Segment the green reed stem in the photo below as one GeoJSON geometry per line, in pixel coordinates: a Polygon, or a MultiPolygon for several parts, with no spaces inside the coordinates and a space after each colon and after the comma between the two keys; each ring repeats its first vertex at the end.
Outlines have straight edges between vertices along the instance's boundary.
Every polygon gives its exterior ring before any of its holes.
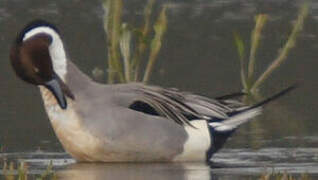
{"type": "Polygon", "coordinates": [[[113,0],[114,7],[113,16],[112,36],[111,53],[113,57],[112,59],[113,59],[117,74],[120,82],[125,82],[122,65],[120,58],[119,49],[119,44],[121,25],[121,20],[123,4],[122,0],[113,0]]]}
{"type": "Polygon", "coordinates": [[[155,2],[155,0],[148,0],[148,2],[144,10],[144,25],[142,29],[141,28],[141,33],[139,34],[138,39],[136,51],[133,59],[131,65],[132,69],[134,69],[134,81],[138,81],[139,75],[139,70],[141,62],[141,60],[148,46],[148,42],[151,22],[151,16],[153,11],[153,7],[155,2]]]}
{"type": "Polygon", "coordinates": [[[143,78],[143,82],[148,82],[152,70],[157,58],[157,56],[161,48],[163,35],[166,31],[167,27],[167,22],[166,11],[167,7],[165,6],[164,5],[157,20],[154,26],[155,35],[151,43],[149,60],[145,70],[145,73],[143,78]]]}
{"type": "Polygon", "coordinates": [[[247,88],[250,88],[254,78],[255,67],[256,61],[256,53],[259,46],[260,39],[262,30],[265,24],[267,19],[267,15],[263,14],[261,14],[256,16],[256,24],[253,30],[251,37],[251,47],[249,61],[248,67],[247,84],[247,88]]]}
{"type": "Polygon", "coordinates": [[[112,0],[104,0],[103,3],[104,13],[105,11],[104,18],[104,31],[106,32],[107,36],[107,40],[108,58],[108,71],[107,69],[108,75],[108,83],[113,83],[115,75],[115,67],[112,57],[110,49],[111,49],[111,44],[112,40],[111,37],[112,31],[113,17],[112,19],[113,13],[113,5],[112,0]]]}
{"type": "Polygon", "coordinates": [[[109,66],[108,75],[108,82],[110,83],[114,83],[114,81],[118,78],[120,82],[125,82],[125,79],[123,73],[123,69],[121,61],[120,62],[119,44],[121,25],[121,20],[123,4],[122,0],[108,0],[103,4],[106,13],[104,18],[106,22],[104,27],[107,34],[108,42],[108,68],[109,66]]]}
{"type": "Polygon", "coordinates": [[[234,41],[236,45],[239,57],[240,67],[241,80],[244,90],[247,89],[247,84],[246,80],[245,67],[244,61],[245,55],[245,46],[243,41],[240,35],[236,32],[233,33],[234,39],[234,41]]]}
{"type": "Polygon", "coordinates": [[[130,56],[130,51],[131,35],[131,31],[128,29],[127,24],[123,23],[122,26],[122,33],[120,39],[120,47],[121,53],[123,57],[124,63],[124,73],[126,82],[130,82],[132,80],[131,73],[130,56]]]}
{"type": "Polygon", "coordinates": [[[299,34],[303,28],[305,19],[307,17],[308,13],[308,7],[309,7],[308,3],[305,3],[301,8],[301,9],[296,22],[292,31],[292,32],[282,50],[278,56],[273,62],[257,80],[253,85],[251,89],[252,92],[256,91],[259,86],[267,79],[269,78],[269,77],[272,73],[275,70],[285,61],[290,50],[295,46],[296,40],[299,34]]]}

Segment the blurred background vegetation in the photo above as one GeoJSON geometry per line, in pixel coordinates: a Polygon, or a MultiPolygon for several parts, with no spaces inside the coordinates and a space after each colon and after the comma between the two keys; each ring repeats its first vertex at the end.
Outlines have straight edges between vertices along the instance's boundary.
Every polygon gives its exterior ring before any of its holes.
{"type": "MultiPolygon", "coordinates": [[[[146,83],[148,82],[162,45],[162,40],[166,31],[168,22],[166,13],[167,9],[167,4],[161,4],[161,9],[159,13],[154,15],[153,8],[156,4],[156,0],[148,0],[143,11],[143,24],[139,27],[122,21],[122,16],[124,5],[123,0],[103,0],[103,7],[105,12],[104,19],[104,28],[107,38],[108,65],[107,70],[108,83],[123,83],[140,81],[146,83]]],[[[242,91],[255,98],[260,99],[259,89],[263,82],[269,78],[273,72],[279,68],[282,63],[286,60],[290,51],[295,47],[297,38],[304,26],[304,22],[308,14],[308,10],[309,6],[308,2],[304,2],[299,11],[298,16],[291,28],[292,30],[286,41],[280,49],[277,56],[263,72],[257,78],[255,74],[257,50],[262,43],[261,39],[263,30],[268,18],[268,14],[259,14],[255,16],[255,26],[250,37],[250,50],[248,59],[246,56],[246,43],[242,38],[238,32],[234,32],[234,39],[237,49],[239,57],[241,82],[242,86],[242,91]]],[[[101,69],[94,69],[93,74],[97,76],[103,74],[101,69]]]]}
{"type": "Polygon", "coordinates": [[[137,27],[126,22],[122,22],[122,14],[124,5],[123,0],[103,0],[103,6],[105,11],[104,20],[104,28],[107,35],[108,53],[108,66],[107,71],[108,83],[119,83],[134,82],[138,81],[147,82],[149,79],[155,64],[159,52],[161,48],[163,38],[167,27],[166,6],[162,5],[160,12],[154,15],[153,10],[153,6],[156,5],[156,0],[148,0],[143,11],[143,23],[141,27],[137,27]],[[153,22],[152,19],[156,19],[153,22]]]}
{"type": "Polygon", "coordinates": [[[282,63],[286,60],[290,51],[295,47],[297,38],[299,34],[302,30],[304,26],[304,22],[308,15],[308,11],[309,5],[306,1],[301,7],[299,11],[298,16],[293,25],[292,30],[288,38],[285,43],[281,48],[277,56],[270,64],[264,72],[257,77],[255,76],[256,60],[256,56],[258,48],[261,43],[262,32],[268,18],[268,14],[260,14],[255,16],[255,26],[251,34],[250,47],[250,52],[248,60],[246,62],[245,51],[245,43],[237,32],[234,33],[235,44],[236,44],[239,56],[240,63],[241,81],[243,87],[243,91],[250,95],[259,97],[261,95],[258,94],[260,86],[262,85],[264,81],[268,79],[274,71],[278,69],[282,63]],[[247,68],[245,67],[247,63],[247,68]]]}

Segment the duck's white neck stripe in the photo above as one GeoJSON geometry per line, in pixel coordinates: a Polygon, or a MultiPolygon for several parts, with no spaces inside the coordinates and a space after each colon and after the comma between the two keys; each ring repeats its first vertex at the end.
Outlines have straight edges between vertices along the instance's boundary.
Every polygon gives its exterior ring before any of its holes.
{"type": "Polygon", "coordinates": [[[35,28],[24,34],[23,41],[25,41],[30,38],[38,34],[43,33],[50,35],[52,38],[52,42],[50,46],[49,47],[49,52],[52,60],[53,68],[54,70],[63,81],[65,81],[66,71],[67,67],[66,56],[64,48],[63,43],[59,35],[56,31],[49,27],[39,27],[35,28]]]}

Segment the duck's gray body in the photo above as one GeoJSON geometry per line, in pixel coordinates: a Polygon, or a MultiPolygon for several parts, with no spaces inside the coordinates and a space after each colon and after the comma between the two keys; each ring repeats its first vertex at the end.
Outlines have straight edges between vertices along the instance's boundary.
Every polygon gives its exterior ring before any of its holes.
{"type": "Polygon", "coordinates": [[[73,63],[68,62],[65,82],[73,93],[75,97],[75,100],[68,99],[68,107],[65,111],[61,109],[51,93],[46,89],[41,87],[41,91],[45,106],[47,112],[57,135],[64,147],[72,156],[81,161],[188,161],[201,161],[206,159],[206,153],[211,144],[210,135],[208,131],[208,122],[205,120],[197,120],[192,123],[195,128],[186,125],[184,126],[164,117],[152,115],[134,110],[130,107],[135,101],[144,99],[138,89],[148,87],[144,85],[136,83],[112,85],[104,85],[93,82],[93,81],[77,69],[73,63]],[[193,132],[190,137],[188,132],[193,132]]]}
{"type": "Polygon", "coordinates": [[[207,161],[216,151],[222,147],[228,137],[242,124],[261,113],[261,106],[291,90],[293,86],[258,104],[248,107],[234,100],[230,100],[228,96],[216,99],[211,99],[190,93],[182,92],[175,89],[167,89],[155,86],[150,86],[138,83],[102,85],[93,81],[79,70],[67,57],[61,37],[56,27],[44,21],[34,21],[25,27],[18,36],[11,50],[10,58],[13,68],[19,77],[29,83],[39,86],[44,101],[44,105],[50,120],[58,137],[66,151],[79,161],[102,162],[133,162],[156,161],[207,161]]]}

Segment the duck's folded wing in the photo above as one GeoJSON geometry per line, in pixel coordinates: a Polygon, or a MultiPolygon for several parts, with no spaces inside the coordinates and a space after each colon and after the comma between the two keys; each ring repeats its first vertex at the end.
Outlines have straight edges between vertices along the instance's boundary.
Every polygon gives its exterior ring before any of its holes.
{"type": "Polygon", "coordinates": [[[215,118],[224,119],[228,118],[228,114],[234,111],[237,106],[241,106],[243,105],[236,101],[231,102],[228,100],[216,100],[201,96],[192,94],[187,92],[182,92],[176,89],[167,89],[159,87],[153,86],[149,86],[138,84],[139,85],[130,86],[129,91],[130,94],[134,94],[133,100],[129,104],[129,108],[138,111],[153,115],[157,115],[162,116],[174,121],[179,124],[183,125],[186,124],[191,125],[190,120],[201,119],[211,120],[211,118],[215,118]]]}

